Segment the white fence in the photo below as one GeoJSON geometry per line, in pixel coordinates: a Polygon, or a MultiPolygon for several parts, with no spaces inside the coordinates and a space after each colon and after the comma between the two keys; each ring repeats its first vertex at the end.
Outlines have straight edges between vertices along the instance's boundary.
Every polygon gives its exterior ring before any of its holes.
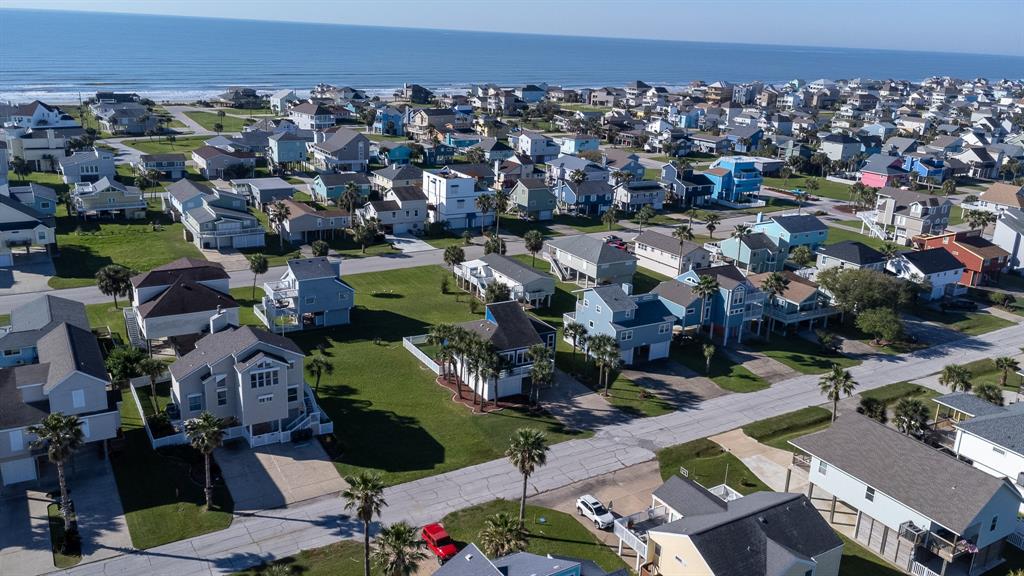
{"type": "Polygon", "coordinates": [[[940,576],[939,574],[931,570],[927,567],[921,564],[914,560],[911,567],[911,574],[914,576],[940,576]]]}
{"type": "Polygon", "coordinates": [[[423,364],[429,369],[436,374],[440,374],[441,371],[439,365],[425,353],[417,347],[417,345],[426,343],[428,338],[427,335],[420,335],[416,336],[403,337],[403,347],[411,353],[423,364]]]}
{"type": "Polygon", "coordinates": [[[762,208],[766,206],[766,202],[760,199],[747,202],[740,202],[740,203],[728,201],[720,198],[714,200],[715,203],[734,209],[762,208]]]}
{"type": "MultiPolygon", "coordinates": [[[[139,417],[143,420],[144,428],[153,448],[155,449],[167,446],[186,444],[187,442],[184,432],[178,432],[174,434],[157,438],[154,437],[148,423],[139,397],[135,388],[142,386],[150,386],[150,379],[144,376],[133,379],[129,381],[129,386],[139,417]]],[[[158,384],[169,381],[170,375],[166,374],[156,380],[158,384]]]]}
{"type": "Polygon", "coordinates": [[[827,181],[839,183],[848,185],[852,185],[858,182],[855,180],[841,178],[837,176],[827,176],[826,179],[827,181]]]}

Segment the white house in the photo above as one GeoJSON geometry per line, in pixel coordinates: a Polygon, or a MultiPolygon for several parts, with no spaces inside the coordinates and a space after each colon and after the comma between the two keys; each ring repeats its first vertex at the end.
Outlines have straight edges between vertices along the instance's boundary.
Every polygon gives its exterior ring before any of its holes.
{"type": "Polygon", "coordinates": [[[272,94],[269,99],[269,103],[272,110],[278,113],[286,112],[293,103],[300,101],[300,100],[294,91],[289,89],[282,89],[272,94]]]}
{"type": "Polygon", "coordinates": [[[691,268],[704,268],[710,266],[711,254],[698,244],[688,241],[680,241],[670,236],[649,230],[645,230],[634,239],[635,246],[634,251],[638,265],[667,276],[674,277],[691,268]]]}
{"type": "Polygon", "coordinates": [[[992,242],[1009,253],[1008,266],[1010,270],[1018,271],[1024,268],[1024,212],[1019,209],[1011,208],[1003,212],[997,221],[993,235],[992,242]]]}
{"type": "Polygon", "coordinates": [[[105,149],[94,148],[90,150],[76,152],[69,156],[58,159],[58,172],[62,175],[62,179],[65,184],[74,184],[82,182],[95,182],[102,178],[114,179],[116,171],[113,153],[105,149]]]}
{"type": "Polygon", "coordinates": [[[934,248],[926,250],[903,252],[886,263],[886,269],[901,278],[931,287],[930,292],[921,295],[928,300],[934,300],[949,296],[956,296],[965,292],[966,288],[959,284],[964,268],[963,264],[955,257],[943,248],[934,248]]]}
{"type": "Polygon", "coordinates": [[[326,107],[316,103],[310,102],[304,102],[304,103],[292,106],[289,110],[289,118],[299,129],[306,130],[323,130],[334,125],[335,121],[334,114],[326,107]]]}
{"type": "Polygon", "coordinates": [[[534,306],[541,307],[550,305],[551,299],[555,292],[555,279],[548,275],[539,273],[534,269],[506,256],[492,253],[457,265],[454,269],[455,276],[471,291],[482,297],[491,283],[497,283],[507,287],[513,300],[528,302],[534,306]]]}
{"type": "Polygon", "coordinates": [[[559,156],[561,149],[558,143],[541,133],[525,130],[523,130],[515,140],[514,145],[515,150],[520,153],[529,156],[534,162],[545,162],[553,159],[559,156]]]}
{"type": "Polygon", "coordinates": [[[476,179],[465,175],[461,175],[449,167],[435,171],[425,170],[422,174],[422,192],[427,196],[428,222],[447,222],[452,229],[461,229],[479,226],[488,226],[494,223],[494,212],[480,212],[476,205],[476,199],[488,191],[476,189],[476,179]]]}
{"type": "Polygon", "coordinates": [[[1024,206],[1024,187],[1004,182],[991,183],[988,188],[980,193],[976,202],[962,204],[963,209],[981,210],[1000,214],[1011,208],[1021,210],[1024,206]]]}

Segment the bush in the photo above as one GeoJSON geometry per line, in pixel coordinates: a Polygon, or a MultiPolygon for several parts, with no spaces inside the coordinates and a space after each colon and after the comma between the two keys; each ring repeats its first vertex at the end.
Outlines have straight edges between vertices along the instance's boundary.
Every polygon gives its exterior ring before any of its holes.
{"type": "Polygon", "coordinates": [[[871,397],[863,397],[856,411],[883,424],[887,421],[886,407],[886,403],[877,398],[871,397]]]}

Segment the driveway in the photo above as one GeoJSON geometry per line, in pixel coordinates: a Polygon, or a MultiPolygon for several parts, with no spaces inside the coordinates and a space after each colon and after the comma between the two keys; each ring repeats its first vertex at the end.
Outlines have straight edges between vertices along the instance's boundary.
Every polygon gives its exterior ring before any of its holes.
{"type": "Polygon", "coordinates": [[[738,350],[722,346],[721,351],[728,357],[771,384],[792,378],[800,376],[798,372],[786,365],[761,353],[745,350],[738,350]]]}
{"type": "Polygon", "coordinates": [[[283,507],[295,503],[343,491],[347,486],[317,440],[313,439],[305,442],[274,444],[253,449],[245,447],[226,447],[217,449],[215,457],[233,499],[236,512],[253,511],[283,507]]]}
{"type": "Polygon", "coordinates": [[[236,250],[227,249],[229,250],[201,250],[203,256],[209,261],[219,263],[223,265],[226,271],[240,271],[249,270],[250,266],[246,255],[236,250]]]}
{"type": "Polygon", "coordinates": [[[779,492],[785,491],[787,474],[790,469],[794,470],[791,477],[788,492],[798,493],[806,491],[807,485],[806,472],[802,476],[796,473],[797,468],[792,465],[793,453],[763,444],[748,436],[740,428],[728,432],[713,436],[709,438],[742,461],[756,476],[774,491],[779,492]]]}
{"type": "Polygon", "coordinates": [[[643,364],[633,368],[624,368],[621,372],[622,376],[647,389],[655,395],[670,403],[679,410],[691,409],[700,402],[729,393],[709,378],[701,376],[687,367],[672,360],[663,359],[643,364]]]}
{"type": "Polygon", "coordinates": [[[603,397],[560,369],[556,369],[554,385],[540,391],[540,401],[544,408],[570,430],[593,430],[606,425],[626,422],[629,418],[612,405],[603,397]]]}
{"type": "Polygon", "coordinates": [[[8,267],[0,268],[0,288],[5,294],[22,293],[31,293],[49,290],[48,283],[49,278],[55,274],[54,265],[49,255],[44,251],[37,250],[27,255],[19,249],[14,255],[14,267],[8,267]]]}
{"type": "Polygon", "coordinates": [[[42,492],[35,488],[33,482],[6,487],[3,492],[4,496],[0,501],[0,574],[12,576],[33,576],[54,570],[53,558],[50,547],[47,507],[51,500],[42,492]]]}
{"type": "Polygon", "coordinates": [[[411,235],[401,234],[403,235],[386,235],[385,240],[396,248],[404,253],[412,253],[428,251],[437,249],[428,243],[411,235]]]}

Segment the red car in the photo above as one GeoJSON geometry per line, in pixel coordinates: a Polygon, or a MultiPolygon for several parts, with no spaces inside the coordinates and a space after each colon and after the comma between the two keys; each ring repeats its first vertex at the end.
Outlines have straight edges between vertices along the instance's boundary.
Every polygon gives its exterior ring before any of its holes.
{"type": "Polygon", "coordinates": [[[439,563],[443,563],[453,557],[457,552],[457,548],[445,530],[442,524],[438,523],[434,523],[423,527],[421,531],[421,537],[429,549],[437,558],[439,563]]]}

